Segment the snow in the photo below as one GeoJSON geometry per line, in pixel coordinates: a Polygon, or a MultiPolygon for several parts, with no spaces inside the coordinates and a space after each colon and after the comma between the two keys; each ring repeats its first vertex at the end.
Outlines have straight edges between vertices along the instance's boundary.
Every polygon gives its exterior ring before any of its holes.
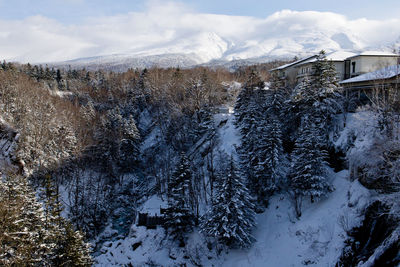
{"type": "Polygon", "coordinates": [[[239,145],[240,143],[240,138],[234,125],[234,122],[235,118],[233,113],[232,112],[232,107],[228,107],[229,113],[224,113],[216,114],[214,117],[215,122],[217,126],[223,124],[224,124],[223,126],[218,129],[218,131],[220,138],[220,142],[221,142],[219,146],[221,150],[230,155],[235,153],[235,146],[239,145]],[[226,121],[225,125],[224,123],[226,121]]]}
{"type": "Polygon", "coordinates": [[[356,83],[357,82],[372,81],[388,79],[392,78],[400,74],[400,67],[397,65],[393,65],[395,66],[390,66],[380,69],[376,71],[363,74],[340,82],[342,84],[356,83]]]}
{"type": "MultiPolygon", "coordinates": [[[[216,243],[211,240],[207,240],[196,228],[190,235],[185,248],[178,248],[177,244],[168,239],[162,226],[152,230],[145,227],[132,225],[128,236],[104,243],[100,250],[101,254],[96,257],[96,266],[110,266],[131,264],[135,266],[148,266],[152,264],[164,266],[178,266],[183,263],[190,267],[199,264],[206,266],[222,266],[231,267],[252,266],[256,267],[295,266],[309,265],[314,266],[334,266],[342,252],[347,236],[346,232],[361,223],[365,209],[374,197],[373,193],[362,186],[357,180],[353,181],[350,177],[349,171],[345,170],[336,173],[329,169],[328,176],[335,190],[326,197],[315,203],[311,203],[308,198],[304,199],[301,219],[296,219],[293,203],[291,196],[285,193],[279,194],[271,198],[268,209],[263,213],[256,216],[257,227],[254,232],[256,242],[248,250],[223,250],[221,254],[207,248],[207,242],[216,243]]],[[[370,146],[375,135],[374,129],[376,125],[376,121],[368,110],[352,114],[347,114],[346,127],[339,132],[335,141],[335,146],[354,153],[364,151],[370,146]]],[[[232,154],[234,145],[238,145],[240,141],[233,123],[234,115],[230,113],[214,114],[217,128],[221,137],[220,149],[232,154]]],[[[157,196],[151,196],[140,209],[141,212],[157,213],[160,207],[167,204],[157,196]]]]}
{"type": "Polygon", "coordinates": [[[382,51],[364,51],[357,55],[358,56],[398,56],[398,55],[393,53],[382,51]]]}
{"type": "Polygon", "coordinates": [[[160,208],[167,208],[167,202],[163,200],[159,197],[155,195],[153,196],[152,196],[143,204],[139,210],[140,212],[144,213],[148,213],[153,215],[157,214],[160,215],[160,208]]]}
{"type": "MultiPolygon", "coordinates": [[[[328,53],[326,56],[326,60],[331,61],[343,61],[348,58],[356,55],[356,54],[352,52],[342,51],[334,51],[336,52],[328,53]]],[[[316,62],[316,57],[315,57],[303,62],[300,64],[298,65],[301,65],[309,63],[316,62]]]]}
{"type": "MultiPolygon", "coordinates": [[[[278,195],[272,198],[268,209],[256,217],[258,227],[254,234],[257,240],[249,250],[234,250],[218,256],[215,252],[205,248],[205,239],[196,231],[191,234],[186,249],[177,249],[175,244],[170,244],[162,227],[158,227],[154,230],[148,230],[144,227],[132,226],[128,237],[112,242],[105,243],[101,249],[101,254],[96,258],[97,262],[96,266],[122,265],[131,263],[135,266],[146,266],[146,262],[152,261],[163,266],[175,266],[180,262],[186,262],[191,266],[190,261],[186,259],[190,253],[191,258],[196,251],[200,254],[199,258],[205,266],[225,266],[230,267],[253,266],[273,267],[278,266],[300,266],[304,264],[309,264],[315,266],[334,266],[343,248],[347,230],[360,223],[360,215],[368,202],[370,192],[357,182],[349,182],[347,170],[336,173],[330,173],[335,189],[329,197],[317,203],[305,203],[302,216],[299,220],[295,218],[292,202],[289,196],[284,194],[278,195]],[[133,251],[133,245],[139,246],[133,251]]],[[[152,197],[144,204],[143,210],[151,211],[164,202],[156,197],[152,197]]]]}
{"type": "Polygon", "coordinates": [[[20,135],[9,125],[5,121],[0,115],[0,173],[15,172],[17,169],[12,162],[16,152],[17,148],[17,143],[20,135]]]}
{"type": "Polygon", "coordinates": [[[327,199],[322,200],[318,203],[310,204],[306,207],[300,220],[295,219],[294,213],[290,199],[287,195],[279,195],[274,197],[271,201],[268,210],[264,213],[258,216],[258,228],[255,234],[257,241],[249,251],[233,252],[227,256],[223,266],[300,266],[306,263],[313,264],[317,266],[333,266],[340,255],[346,235],[344,230],[340,223],[339,217],[354,213],[355,207],[351,208],[347,206],[347,194],[349,186],[354,186],[354,192],[360,192],[360,197],[367,193],[359,184],[352,185],[348,180],[348,174],[346,170],[332,176],[336,176],[333,182],[336,189],[327,199]]]}
{"type": "Polygon", "coordinates": [[[56,96],[60,97],[61,98],[72,96],[73,96],[73,93],[69,91],[53,90],[49,90],[50,94],[56,96]]]}
{"type": "Polygon", "coordinates": [[[296,65],[302,63],[306,61],[306,62],[310,60],[315,59],[316,55],[312,55],[312,56],[307,57],[296,61],[291,63],[286,64],[273,69],[272,70],[272,71],[276,70],[280,70],[288,68],[288,67],[296,65]]]}
{"type": "Polygon", "coordinates": [[[349,146],[353,147],[351,151],[360,151],[362,152],[367,149],[372,145],[373,139],[375,139],[378,133],[377,119],[373,112],[369,111],[359,111],[359,112],[347,114],[346,119],[346,127],[342,130],[337,138],[334,143],[335,147],[339,148],[345,151],[349,150],[349,146]]]}

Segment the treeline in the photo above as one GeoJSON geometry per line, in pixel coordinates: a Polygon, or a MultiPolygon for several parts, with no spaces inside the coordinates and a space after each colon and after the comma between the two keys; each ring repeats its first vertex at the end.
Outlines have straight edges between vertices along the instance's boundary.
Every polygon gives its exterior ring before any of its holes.
{"type": "MultiPolygon", "coordinates": [[[[234,101],[237,93],[231,83],[245,79],[249,70],[244,67],[233,73],[220,69],[199,68],[183,70],[178,68],[139,70],[130,70],[124,73],[115,73],[99,71],[93,72],[82,70],[63,70],[46,67],[14,64],[3,62],[0,66],[0,106],[2,119],[18,132],[17,149],[12,156],[12,161],[19,166],[19,174],[27,177],[37,191],[43,192],[43,188],[54,185],[55,199],[63,203],[65,213],[74,225],[75,229],[80,229],[93,239],[112,216],[126,216],[127,226],[133,218],[134,208],[131,204],[150,192],[167,193],[170,178],[181,153],[188,153],[196,142],[203,136],[214,131],[211,116],[217,106],[234,101]],[[140,150],[143,140],[154,131],[158,132],[154,142],[144,150],[140,150]],[[126,214],[109,214],[118,207],[123,207],[126,214]]],[[[203,185],[193,182],[191,194],[195,199],[196,193],[195,189],[203,185]]],[[[201,197],[197,197],[198,201],[192,201],[192,205],[198,207],[201,197]]],[[[268,76],[265,66],[258,66],[263,73],[268,76]]],[[[204,180],[196,173],[196,181],[204,180]]]]}

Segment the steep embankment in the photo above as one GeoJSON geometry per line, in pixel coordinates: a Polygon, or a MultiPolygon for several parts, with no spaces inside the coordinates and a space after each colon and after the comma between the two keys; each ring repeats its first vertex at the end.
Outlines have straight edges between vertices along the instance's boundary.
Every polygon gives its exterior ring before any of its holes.
{"type": "MultiPolygon", "coordinates": [[[[296,219],[291,198],[288,194],[275,195],[271,200],[269,207],[264,213],[257,215],[257,228],[254,233],[257,240],[249,250],[234,250],[219,254],[215,251],[207,249],[207,241],[196,229],[190,236],[188,244],[185,248],[180,249],[173,243],[166,238],[164,229],[160,226],[155,229],[147,229],[143,226],[132,225],[128,236],[105,243],[96,259],[98,266],[106,266],[124,264],[135,266],[173,266],[185,263],[190,266],[299,266],[303,265],[326,266],[333,266],[338,260],[345,245],[347,234],[352,228],[360,225],[363,219],[363,212],[368,205],[371,198],[371,192],[356,181],[350,181],[347,169],[337,173],[329,169],[329,177],[336,189],[328,197],[316,203],[305,203],[303,215],[300,219],[296,219]]],[[[218,148],[229,153],[232,152],[232,147],[239,142],[233,122],[233,114],[219,114],[215,116],[220,140],[218,148]]],[[[141,212],[148,212],[152,214],[159,214],[159,208],[165,205],[166,201],[154,196],[146,201],[141,208],[141,212]]],[[[340,133],[346,133],[347,129],[340,133]]]]}
{"type": "Polygon", "coordinates": [[[24,170],[23,162],[17,158],[16,154],[17,144],[19,137],[19,133],[11,127],[0,117],[0,172],[0,176],[2,174],[7,175],[11,173],[18,173],[23,174],[24,170]]]}

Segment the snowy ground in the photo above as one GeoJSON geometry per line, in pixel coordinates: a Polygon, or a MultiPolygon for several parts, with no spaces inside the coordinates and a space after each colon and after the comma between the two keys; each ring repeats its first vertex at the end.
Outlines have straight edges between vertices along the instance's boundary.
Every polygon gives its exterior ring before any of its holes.
{"type": "Polygon", "coordinates": [[[218,128],[218,132],[220,139],[220,141],[219,148],[223,151],[229,155],[234,154],[234,146],[236,146],[240,144],[240,137],[239,137],[234,125],[234,114],[232,113],[223,113],[219,114],[215,114],[217,115],[213,116],[217,126],[221,125],[218,128]]]}
{"type": "Polygon", "coordinates": [[[347,180],[348,171],[343,171],[336,174],[333,183],[336,189],[328,198],[313,204],[307,203],[301,218],[297,220],[294,216],[293,206],[288,196],[280,195],[273,198],[267,211],[257,217],[258,227],[255,233],[257,241],[249,251],[243,252],[234,252],[227,255],[223,266],[299,266],[303,265],[328,266],[334,266],[341,252],[346,235],[344,229],[354,226],[358,221],[354,220],[363,209],[368,198],[368,191],[357,182],[351,183],[347,180]]]}
{"type": "MultiPolygon", "coordinates": [[[[101,250],[102,254],[96,258],[99,266],[110,266],[130,263],[134,266],[146,266],[153,263],[163,266],[171,266],[185,262],[190,266],[195,265],[190,261],[199,253],[199,259],[206,266],[225,266],[229,267],[250,266],[299,266],[303,265],[326,266],[334,266],[343,248],[343,242],[346,238],[345,229],[349,229],[360,222],[362,212],[369,198],[369,192],[358,183],[348,181],[348,171],[343,171],[336,174],[332,173],[336,190],[330,194],[329,198],[324,199],[317,203],[305,203],[303,214],[300,220],[296,219],[290,198],[285,195],[277,195],[271,200],[269,208],[263,213],[257,216],[258,227],[254,234],[257,240],[248,251],[232,251],[227,254],[223,253],[219,256],[205,248],[204,239],[196,232],[192,234],[187,249],[174,249],[170,241],[166,239],[164,231],[161,227],[155,230],[148,230],[144,227],[132,226],[129,236],[124,239],[106,243],[101,250]]],[[[165,203],[154,196],[146,202],[143,209],[154,212],[165,203]]]]}
{"type": "MultiPolygon", "coordinates": [[[[204,237],[196,230],[190,236],[186,248],[179,248],[166,238],[163,228],[159,227],[155,230],[149,230],[144,227],[132,226],[128,236],[111,242],[106,242],[101,249],[101,254],[96,257],[97,266],[118,266],[131,264],[133,266],[178,266],[184,263],[188,266],[195,266],[199,263],[203,266],[216,266],[237,267],[241,266],[284,267],[309,265],[314,266],[334,266],[340,256],[346,237],[346,231],[359,224],[362,218],[363,212],[370,198],[370,192],[356,181],[350,181],[348,171],[344,170],[338,173],[330,172],[329,177],[336,189],[326,198],[314,203],[305,200],[301,219],[296,219],[291,198],[285,194],[277,195],[271,199],[269,207],[264,213],[257,215],[257,228],[253,234],[257,240],[250,249],[225,252],[218,255],[215,250],[209,250],[204,237]]],[[[221,138],[220,149],[229,154],[233,153],[234,145],[239,144],[239,138],[233,124],[233,114],[215,114],[216,124],[220,126],[218,130],[221,138]]],[[[336,144],[338,147],[347,144],[349,138],[354,135],[366,137],[366,135],[356,132],[365,127],[367,113],[356,114],[348,117],[348,127],[339,134],[336,144]]],[[[142,207],[141,212],[158,213],[160,206],[164,206],[166,202],[156,197],[151,197],[142,207]]],[[[364,142],[360,140],[358,146],[365,146],[368,138],[362,138],[364,142]]]]}

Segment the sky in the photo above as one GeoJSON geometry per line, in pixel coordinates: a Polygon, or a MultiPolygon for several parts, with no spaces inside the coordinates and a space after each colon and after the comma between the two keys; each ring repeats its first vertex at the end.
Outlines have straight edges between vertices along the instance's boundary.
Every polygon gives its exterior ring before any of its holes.
{"type": "MultiPolygon", "coordinates": [[[[206,13],[265,18],[277,11],[285,9],[300,11],[327,11],[341,14],[351,19],[363,18],[372,19],[378,19],[397,18],[400,14],[400,1],[396,0],[337,0],[333,1],[315,0],[280,0],[276,1],[254,0],[182,0],[180,3],[191,9],[201,13],[206,13]]],[[[163,1],[129,0],[0,0],[1,19],[22,19],[31,16],[40,15],[51,18],[56,19],[62,23],[73,24],[79,23],[88,17],[101,16],[111,16],[119,14],[124,14],[128,12],[142,12],[150,5],[162,5],[163,1]]]]}
{"type": "Polygon", "coordinates": [[[295,52],[304,49],[292,40],[299,40],[304,43],[306,38],[313,38],[312,32],[329,39],[332,35],[347,43],[349,37],[357,48],[361,48],[367,44],[380,44],[381,41],[394,42],[400,37],[400,0],[383,0],[377,1],[367,0],[303,1],[282,0],[274,1],[252,0],[185,0],[181,1],[141,0],[0,0],[0,59],[13,60],[24,62],[48,62],[69,60],[75,58],[122,53],[139,54],[145,52],[150,54],[188,52],[200,52],[205,54],[204,60],[216,57],[234,45],[238,48],[235,54],[252,55],[258,56],[265,52],[285,45],[295,52]],[[339,34],[346,32],[346,37],[339,34]],[[243,54],[240,49],[247,51],[243,54]]]}

